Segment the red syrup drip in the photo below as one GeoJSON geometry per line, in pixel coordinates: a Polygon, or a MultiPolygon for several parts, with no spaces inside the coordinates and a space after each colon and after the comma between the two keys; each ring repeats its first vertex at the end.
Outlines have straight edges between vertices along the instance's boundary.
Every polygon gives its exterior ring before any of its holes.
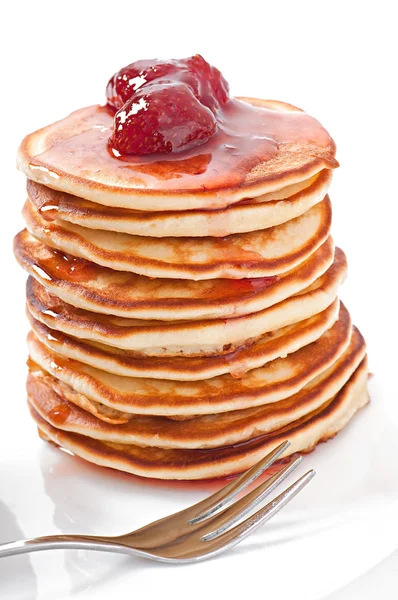
{"type": "Polygon", "coordinates": [[[56,426],[60,426],[64,424],[67,420],[71,412],[71,410],[67,404],[60,404],[49,411],[47,416],[50,422],[56,426]]]}
{"type": "Polygon", "coordinates": [[[58,250],[48,248],[49,256],[40,258],[40,264],[34,265],[33,267],[35,271],[42,279],[49,280],[60,279],[65,281],[80,282],[86,282],[95,277],[97,270],[96,265],[85,259],[76,257],[58,250]]]}

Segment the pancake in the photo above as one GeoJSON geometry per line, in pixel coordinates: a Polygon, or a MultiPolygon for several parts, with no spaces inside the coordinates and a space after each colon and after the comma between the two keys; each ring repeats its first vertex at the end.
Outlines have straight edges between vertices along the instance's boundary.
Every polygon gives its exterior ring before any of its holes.
{"type": "Polygon", "coordinates": [[[54,427],[104,441],[117,443],[168,448],[205,448],[226,446],[242,442],[279,429],[317,409],[338,393],[348,380],[364,358],[366,351],[365,342],[355,327],[349,346],[334,364],[312,380],[298,392],[284,400],[272,404],[214,415],[207,415],[185,420],[177,420],[156,416],[141,416],[122,413],[119,422],[111,422],[108,415],[108,407],[100,404],[94,407],[74,402],[75,398],[65,391],[66,386],[60,388],[57,380],[42,371],[34,370],[29,376],[27,386],[28,396],[35,410],[54,427]]]}
{"type": "MultiPolygon", "coordinates": [[[[39,384],[51,389],[56,393],[57,397],[83,410],[84,412],[99,418],[101,422],[113,425],[121,425],[129,422],[132,417],[131,413],[126,413],[97,402],[78,392],[55,377],[46,372],[29,356],[27,363],[29,370],[27,382],[27,386],[39,384]]],[[[53,415],[56,419],[58,410],[64,413],[68,409],[62,407],[60,402],[54,408],[53,415]]]]}
{"type": "Polygon", "coordinates": [[[227,374],[206,380],[187,382],[142,378],[130,378],[113,375],[75,361],[63,359],[51,351],[31,333],[28,338],[28,343],[31,359],[45,371],[72,387],[76,391],[99,403],[126,413],[181,416],[204,414],[213,414],[246,408],[279,401],[297,392],[311,380],[333,364],[347,348],[351,335],[351,321],[348,311],[342,307],[339,320],[316,341],[285,357],[274,360],[237,378],[227,374]]]}
{"type": "Polygon", "coordinates": [[[108,140],[113,124],[113,115],[106,107],[92,106],[76,111],[64,119],[28,135],[21,144],[18,155],[18,166],[28,178],[50,187],[103,205],[147,211],[184,210],[203,208],[222,208],[244,199],[257,197],[309,179],[321,170],[338,166],[335,156],[335,144],[326,131],[316,120],[297,108],[281,102],[243,98],[231,100],[224,108],[218,131],[208,143],[183,154],[168,154],[167,158],[156,155],[141,157],[133,156],[116,159],[108,150],[108,140]]]}
{"type": "Polygon", "coordinates": [[[219,238],[152,238],[91,229],[65,222],[46,221],[30,201],[26,201],[23,213],[28,229],[32,235],[51,247],[115,270],[132,272],[149,277],[196,279],[259,277],[278,275],[295,267],[308,258],[329,237],[331,225],[331,205],[328,196],[302,215],[288,222],[268,229],[219,238]]]}
{"type": "Polygon", "coordinates": [[[26,312],[32,328],[37,338],[50,350],[64,358],[74,360],[113,374],[129,377],[140,377],[186,381],[197,381],[228,373],[238,377],[250,370],[262,366],[268,362],[289,354],[315,341],[332,326],[339,314],[340,300],[336,299],[328,308],[310,318],[264,335],[252,343],[243,345],[234,352],[222,356],[191,358],[178,357],[166,358],[137,358],[128,351],[72,337],[48,327],[26,312]]]}
{"type": "MultiPolygon", "coordinates": [[[[205,126],[187,141],[190,149],[178,152],[172,140],[161,148],[169,153],[127,154],[154,150],[149,133],[143,136],[133,127],[146,127],[154,105],[139,105],[145,111],[128,123],[136,110],[119,112],[120,123],[114,123],[114,110],[107,106],[90,106],[25,137],[18,152],[18,167],[28,176],[27,197],[23,211],[26,228],[14,238],[14,253],[20,265],[28,272],[26,312],[30,323],[27,391],[29,408],[41,436],[94,463],[147,477],[190,480],[228,476],[244,471],[286,438],[292,443],[285,455],[308,452],[340,431],[368,400],[366,344],[337,295],[347,271],[346,255],[331,240],[332,210],[328,192],[336,162],[334,141],[318,121],[292,105],[270,100],[218,97],[213,136],[205,126]]],[[[159,144],[164,132],[155,128],[151,133],[159,144]]]]}
{"type": "Polygon", "coordinates": [[[85,200],[47,187],[29,180],[27,186],[28,198],[44,218],[50,220],[65,221],[88,228],[151,237],[204,237],[208,236],[223,237],[227,235],[260,230],[284,223],[299,216],[324,198],[330,186],[332,175],[332,170],[325,170],[306,181],[269,195],[260,202],[256,199],[237,204],[224,209],[210,210],[147,212],[108,207],[85,200]],[[272,200],[268,197],[282,196],[272,200]]]}
{"type": "Polygon", "coordinates": [[[336,396],[317,409],[291,424],[276,431],[242,443],[219,448],[199,449],[167,449],[125,444],[119,444],[97,440],[79,434],[63,431],[50,425],[30,404],[31,413],[39,428],[47,438],[77,455],[96,464],[117,469],[145,477],[188,480],[220,477],[241,472],[249,468],[284,440],[290,440],[290,446],[285,452],[284,456],[311,451],[319,442],[327,440],[337,434],[350,420],[358,409],[364,406],[369,400],[367,389],[367,362],[365,358],[346,384],[336,396]]]}
{"type": "Polygon", "coordinates": [[[131,273],[117,272],[82,259],[75,259],[45,245],[24,230],[17,235],[14,241],[14,252],[19,264],[53,294],[73,306],[100,313],[130,318],[173,320],[238,316],[265,309],[299,292],[309,286],[331,266],[334,256],[334,247],[331,237],[297,268],[276,278],[228,280],[223,279],[192,281],[182,280],[152,279],[131,273]]]}
{"type": "Polygon", "coordinates": [[[219,354],[230,352],[249,340],[258,338],[263,334],[308,318],[324,310],[335,300],[338,288],[346,276],[346,261],[344,253],[336,248],[335,260],[331,267],[309,287],[298,294],[262,311],[248,315],[229,319],[218,319],[198,321],[157,321],[130,319],[97,314],[73,307],[51,294],[35,280],[29,277],[27,285],[27,307],[32,316],[49,327],[73,336],[137,352],[139,356],[175,356],[179,355],[192,356],[219,354]]]}

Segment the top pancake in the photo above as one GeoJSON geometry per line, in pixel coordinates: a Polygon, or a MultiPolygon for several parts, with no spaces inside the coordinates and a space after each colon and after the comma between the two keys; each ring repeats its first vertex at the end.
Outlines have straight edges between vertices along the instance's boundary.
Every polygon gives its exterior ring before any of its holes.
{"type": "Polygon", "coordinates": [[[28,135],[23,141],[18,154],[18,166],[30,179],[54,188],[106,206],[121,207],[145,211],[186,210],[202,208],[221,208],[248,198],[254,198],[306,180],[325,168],[334,168],[339,165],[335,159],[335,144],[326,131],[316,120],[293,106],[274,101],[244,98],[230,100],[225,107],[217,132],[207,143],[188,152],[162,155],[115,157],[107,149],[113,123],[113,116],[106,107],[92,106],[76,111],[64,119],[28,135]]]}

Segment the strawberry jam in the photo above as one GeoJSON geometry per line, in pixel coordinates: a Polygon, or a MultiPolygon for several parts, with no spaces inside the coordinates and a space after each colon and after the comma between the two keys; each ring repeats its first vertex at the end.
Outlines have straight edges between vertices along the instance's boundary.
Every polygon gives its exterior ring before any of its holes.
{"type": "Polygon", "coordinates": [[[107,106],[112,110],[116,110],[113,133],[110,139],[110,147],[115,157],[122,154],[139,155],[176,152],[189,149],[207,142],[217,130],[217,116],[229,99],[229,86],[219,71],[207,63],[199,54],[187,59],[163,61],[155,60],[136,62],[122,69],[111,78],[106,88],[107,106]]]}

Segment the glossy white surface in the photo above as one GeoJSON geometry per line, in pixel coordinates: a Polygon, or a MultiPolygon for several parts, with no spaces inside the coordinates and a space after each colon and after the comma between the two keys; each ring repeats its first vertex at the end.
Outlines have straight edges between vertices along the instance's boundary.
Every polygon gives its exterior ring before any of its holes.
{"type": "Polygon", "coordinates": [[[342,600],[365,599],[378,597],[384,600],[396,600],[398,583],[398,551],[395,552],[379,563],[373,568],[365,573],[360,577],[323,600],[342,600]]]}
{"type": "MultiPolygon", "coordinates": [[[[56,12],[54,3],[38,0],[33,3],[8,4],[1,51],[6,60],[2,76],[1,211],[0,253],[2,260],[0,304],[1,325],[0,502],[0,541],[52,532],[114,533],[135,527],[191,503],[210,491],[210,487],[147,483],[96,468],[63,454],[40,441],[28,416],[24,399],[25,357],[24,276],[14,262],[10,248],[13,235],[23,225],[19,213],[24,200],[24,180],[14,169],[16,147],[24,134],[79,107],[101,101],[107,79],[117,68],[140,57],[186,56],[199,51],[222,70],[231,83],[232,93],[277,98],[301,106],[322,121],[336,140],[341,166],[332,185],[335,241],[347,251],[350,274],[341,295],[369,343],[373,401],[343,433],[306,458],[300,472],[314,466],[318,476],[296,500],[260,532],[220,559],[188,567],[171,567],[113,555],[57,552],[6,559],[0,562],[0,600],[84,600],[116,598],[244,598],[264,596],[277,600],[319,600],[348,585],[329,600],[369,600],[376,595],[370,584],[356,589],[353,582],[398,548],[398,409],[396,385],[396,306],[397,210],[396,183],[397,97],[394,79],[397,38],[391,3],[338,3],[325,5],[316,1],[263,3],[247,0],[239,11],[226,10],[225,5],[204,0],[187,11],[186,2],[153,0],[150,7],[120,0],[115,6],[70,1],[56,12]],[[129,35],[122,35],[116,24],[117,15],[128,28],[129,35]],[[148,27],[148,15],[156,17],[148,27]]],[[[391,570],[386,593],[378,595],[385,600],[398,596],[397,578],[391,570]]]]}
{"type": "MultiPolygon", "coordinates": [[[[49,600],[56,598],[104,599],[116,593],[121,598],[127,587],[132,586],[136,592],[155,597],[163,586],[172,586],[177,575],[184,582],[198,577],[208,579],[217,576],[213,590],[222,592],[224,580],[229,580],[231,572],[243,569],[246,577],[255,577],[260,564],[267,565],[267,571],[273,574],[273,585],[283,597],[293,595],[298,599],[318,598],[373,565],[394,549],[398,534],[398,523],[395,517],[398,506],[398,431],[395,423],[390,422],[382,404],[379,381],[375,377],[371,384],[373,401],[343,433],[306,458],[300,471],[313,467],[317,472],[316,478],[296,500],[258,533],[223,557],[202,564],[170,568],[124,557],[78,551],[61,551],[4,559],[0,563],[1,589],[6,598],[49,600]],[[300,593],[296,584],[309,576],[309,565],[313,573],[300,593]],[[289,565],[290,577],[285,577],[286,565],[289,565]]],[[[19,414],[26,440],[23,449],[17,441],[9,440],[8,458],[2,461],[0,478],[8,484],[2,491],[2,502],[0,506],[1,536],[3,540],[54,532],[121,533],[181,508],[217,488],[219,484],[156,483],[94,467],[38,440],[21,405],[14,415],[19,414]]],[[[234,584],[234,593],[245,594],[246,582],[239,578],[234,584]]],[[[185,589],[175,591],[175,598],[185,598],[185,589]]]]}

